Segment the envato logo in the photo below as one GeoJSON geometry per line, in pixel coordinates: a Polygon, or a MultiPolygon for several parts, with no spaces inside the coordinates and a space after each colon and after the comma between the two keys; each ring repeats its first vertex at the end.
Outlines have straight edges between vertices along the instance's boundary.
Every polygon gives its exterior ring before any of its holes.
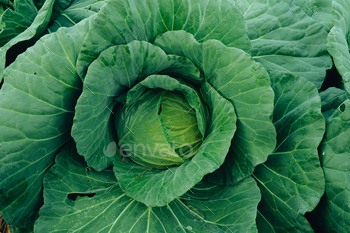
{"type": "Polygon", "coordinates": [[[110,142],[106,148],[106,145],[103,149],[103,152],[105,156],[109,157],[113,157],[116,154],[117,150],[117,144],[114,142],[110,142]]]}
{"type": "MultiPolygon", "coordinates": [[[[155,144],[153,151],[150,144],[122,144],[119,148],[120,154],[124,157],[129,157],[134,156],[141,155],[145,156],[146,154],[150,156],[155,156],[156,154],[162,157],[171,157],[172,152],[178,147],[177,154],[182,157],[184,156],[191,157],[193,152],[193,147],[189,144],[184,144],[180,146],[174,142],[173,140],[171,144],[165,143],[167,144],[155,144]]],[[[108,157],[113,157],[117,152],[117,144],[114,142],[110,142],[107,147],[104,147],[103,150],[104,155],[108,157]]]]}

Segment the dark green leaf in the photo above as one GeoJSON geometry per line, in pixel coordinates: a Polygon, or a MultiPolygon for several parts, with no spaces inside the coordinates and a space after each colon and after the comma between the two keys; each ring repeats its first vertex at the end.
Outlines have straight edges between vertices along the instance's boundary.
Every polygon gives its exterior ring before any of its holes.
{"type": "Polygon", "coordinates": [[[350,101],[348,99],[337,108],[332,116],[327,119],[327,130],[319,151],[322,166],[325,174],[326,184],[326,192],[324,197],[316,210],[313,214],[315,218],[319,219],[319,227],[326,232],[346,233],[350,231],[350,153],[350,101]]]}
{"type": "Polygon", "coordinates": [[[350,95],[344,90],[333,87],[332,87],[320,93],[320,95],[322,102],[322,112],[324,116],[326,119],[330,117],[334,112],[345,100],[350,99],[350,95]]]}
{"type": "Polygon", "coordinates": [[[85,21],[73,29],[63,29],[54,34],[46,37],[18,57],[15,62],[4,71],[4,83],[0,91],[0,207],[2,214],[9,224],[24,227],[33,225],[39,208],[42,203],[42,180],[46,170],[53,164],[54,156],[63,144],[69,140],[75,105],[77,99],[81,92],[82,83],[75,70],[75,59],[80,48],[81,42],[89,28],[89,21],[85,21]]]}
{"type": "Polygon", "coordinates": [[[293,5],[298,6],[309,16],[316,20],[321,22],[324,26],[324,29],[328,32],[333,25],[331,17],[332,9],[332,1],[326,0],[293,0],[292,3],[293,5]]]}
{"type": "Polygon", "coordinates": [[[113,45],[126,44],[133,40],[141,40],[153,42],[157,36],[167,31],[178,30],[184,30],[194,35],[195,39],[202,42],[212,39],[219,40],[227,46],[232,46],[247,50],[250,48],[250,43],[246,33],[246,24],[241,13],[235,6],[234,1],[184,0],[167,1],[149,0],[132,0],[130,1],[124,0],[118,1],[110,1],[100,11],[83,45],[84,50],[79,59],[78,66],[79,73],[82,77],[86,72],[86,67],[105,49],[113,45]]]}
{"type": "Polygon", "coordinates": [[[329,54],[333,57],[334,63],[339,73],[342,77],[344,84],[345,90],[350,94],[350,76],[349,72],[350,68],[349,40],[348,35],[350,28],[350,2],[343,0],[333,0],[332,3],[332,20],[334,27],[332,27],[328,35],[327,42],[327,47],[329,54]]]}
{"type": "Polygon", "coordinates": [[[1,15],[1,20],[0,25],[1,23],[0,42],[0,47],[2,46],[15,37],[27,29],[31,24],[36,16],[38,11],[34,4],[32,0],[16,0],[13,9],[9,8],[1,15]]]}
{"type": "Polygon", "coordinates": [[[297,76],[302,76],[315,84],[320,89],[326,74],[326,70],[332,68],[332,61],[327,51],[326,44],[327,34],[321,23],[305,14],[298,6],[291,4],[289,0],[268,1],[266,0],[244,0],[237,1],[237,5],[241,10],[247,23],[248,31],[248,35],[251,40],[252,47],[251,50],[252,57],[257,61],[264,65],[264,67],[272,72],[278,71],[289,72],[297,76]]]}
{"type": "Polygon", "coordinates": [[[272,86],[275,92],[275,105],[273,121],[277,131],[277,146],[274,152],[270,155],[265,163],[256,167],[253,176],[258,182],[262,195],[262,200],[258,207],[258,216],[257,223],[259,232],[313,232],[312,229],[304,216],[305,212],[310,212],[315,208],[323,194],[325,185],[324,177],[318,156],[317,148],[323,137],[325,129],[324,119],[321,112],[321,102],[316,88],[312,83],[301,77],[295,77],[289,74],[277,73],[271,77],[272,82],[272,86]]]}
{"type": "Polygon", "coordinates": [[[54,6],[53,13],[49,27],[47,29],[47,33],[52,33],[56,31],[61,27],[70,27],[75,25],[82,20],[96,14],[105,3],[105,0],[58,0],[54,6]]]}
{"type": "Polygon", "coordinates": [[[163,207],[148,207],[130,198],[119,188],[118,183],[109,169],[99,173],[93,170],[86,171],[86,162],[76,152],[72,144],[64,149],[56,158],[56,162],[44,178],[44,205],[40,211],[40,216],[35,225],[35,232],[103,232],[165,232],[221,232],[248,233],[257,232],[255,224],[256,207],[260,199],[259,190],[254,180],[250,178],[244,180],[234,186],[223,186],[218,193],[205,200],[195,199],[207,190],[202,186],[192,190],[191,196],[177,197],[174,201],[163,207]]]}
{"type": "MultiPolygon", "coordinates": [[[[5,66],[9,61],[7,61],[7,57],[7,53],[12,47],[17,46],[22,43],[27,43],[34,40],[36,38],[42,36],[50,20],[52,14],[52,10],[55,0],[47,0],[42,7],[38,12],[34,20],[30,25],[29,21],[24,31],[20,34],[16,33],[17,36],[13,35],[15,37],[3,46],[0,49],[0,82],[2,79],[5,66]]],[[[8,54],[13,59],[18,55],[18,51],[11,51],[15,54],[8,54]]],[[[7,14],[9,13],[4,12],[7,14]]]]}

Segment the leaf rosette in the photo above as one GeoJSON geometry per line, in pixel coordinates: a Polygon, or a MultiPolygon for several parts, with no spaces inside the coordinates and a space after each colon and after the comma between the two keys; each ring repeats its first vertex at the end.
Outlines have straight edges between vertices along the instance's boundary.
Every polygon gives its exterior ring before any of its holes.
{"type": "MultiPolygon", "coordinates": [[[[239,49],[225,46],[222,42],[215,40],[206,40],[202,43],[198,42],[194,35],[183,30],[174,30],[153,35],[152,40],[141,41],[137,38],[126,44],[106,46],[88,68],[84,81],[83,91],[76,104],[72,135],[77,145],[78,153],[84,156],[89,166],[99,171],[103,170],[113,163],[115,173],[121,187],[127,195],[149,206],[163,206],[186,192],[206,175],[215,171],[222,165],[229,150],[236,127],[236,113],[241,115],[241,124],[254,124],[253,129],[254,137],[273,140],[274,131],[268,113],[272,108],[273,93],[269,85],[268,75],[262,66],[252,61],[246,53],[239,49]],[[176,153],[177,147],[170,147],[174,138],[186,136],[191,137],[193,133],[193,138],[187,138],[183,143],[192,142],[196,137],[200,139],[189,146],[196,151],[187,158],[176,153]],[[129,158],[106,157],[103,152],[103,148],[113,141],[117,142],[119,154],[125,155],[129,158]],[[257,121],[252,118],[263,112],[262,119],[258,130],[270,129],[266,135],[256,135],[257,121]],[[191,117],[195,125],[193,130],[186,125],[193,124],[190,119],[184,118],[190,110],[196,114],[191,117]],[[177,101],[185,106],[175,111],[177,101]],[[247,106],[256,104],[248,114],[247,106]],[[165,145],[169,146],[166,153],[160,148],[165,145]],[[143,147],[142,152],[135,150],[139,147],[143,147]],[[170,100],[169,109],[165,103],[170,100]],[[174,111],[171,117],[169,111],[174,111]],[[173,114],[183,114],[177,117],[173,114]],[[249,95],[249,99],[244,99],[249,95]]],[[[245,132],[237,141],[241,143],[240,147],[245,149],[249,154],[253,154],[249,132],[245,132]]],[[[85,43],[94,44],[93,38],[99,33],[100,25],[95,24],[85,43]]],[[[266,154],[252,161],[252,165],[266,161],[266,154]]],[[[110,25],[109,30],[122,30],[114,25],[120,25],[118,19],[110,25]]],[[[112,9],[119,10],[116,2],[106,12],[112,9]]],[[[98,15],[104,18],[106,14],[102,13],[98,15]]],[[[262,148],[263,152],[270,148],[262,148]]],[[[80,58],[84,58],[83,52],[80,58]]]]}
{"type": "MultiPolygon", "coordinates": [[[[208,230],[218,232],[236,229],[256,230],[255,220],[260,194],[257,184],[250,176],[257,165],[266,161],[276,144],[276,133],[272,121],[274,98],[269,76],[263,66],[253,60],[247,52],[251,46],[246,31],[246,25],[241,12],[231,1],[209,2],[185,1],[110,1],[93,17],[84,20],[71,28],[63,28],[45,37],[18,57],[16,62],[5,69],[5,82],[0,92],[7,97],[1,103],[0,115],[5,116],[0,128],[11,137],[2,140],[0,155],[5,159],[9,155],[31,162],[23,164],[23,169],[17,172],[7,159],[1,160],[0,167],[8,173],[17,173],[1,182],[0,197],[8,198],[10,193],[15,193],[7,206],[2,206],[4,216],[13,209],[21,208],[20,214],[32,219],[40,201],[37,197],[45,171],[49,169],[44,181],[44,204],[36,224],[36,231],[49,231],[57,222],[47,225],[53,213],[52,207],[59,203],[67,203],[57,209],[67,209],[59,214],[61,222],[67,220],[67,213],[82,217],[72,206],[85,203],[88,197],[78,198],[75,203],[67,197],[72,193],[95,193],[92,204],[97,205],[102,200],[111,203],[98,216],[102,216],[110,206],[118,205],[115,222],[106,224],[112,230],[121,215],[128,211],[134,216],[133,221],[147,227],[151,232],[180,230],[189,223],[187,230],[208,230]],[[210,216],[212,209],[200,200],[212,201],[223,215],[210,216]],[[83,171],[86,166],[94,168],[92,172],[77,177],[74,171],[83,171]],[[7,100],[14,100],[18,96],[23,97],[24,101],[14,106],[9,106],[7,100]],[[72,138],[76,142],[67,144],[56,158],[56,164],[50,168],[58,151],[72,138]],[[161,213],[179,222],[175,228],[161,213]],[[111,186],[117,186],[110,196],[102,195],[111,186]],[[235,209],[250,207],[246,213],[234,213],[235,209]],[[27,172],[34,168],[37,172],[27,179],[27,172]],[[144,219],[146,215],[156,221],[151,224],[144,219]],[[16,125],[14,118],[21,119],[22,125],[16,125]],[[18,182],[18,186],[10,187],[5,184],[18,182]],[[34,150],[37,154],[36,160],[30,159],[34,150]],[[212,197],[205,196],[206,190],[211,190],[212,197]],[[34,129],[36,138],[28,137],[34,129]],[[142,145],[144,150],[134,150],[142,145]],[[224,188],[218,185],[231,184],[224,188]],[[161,149],[166,144],[166,151],[161,149]]],[[[79,223],[82,229],[95,221],[97,217],[79,223]]]]}

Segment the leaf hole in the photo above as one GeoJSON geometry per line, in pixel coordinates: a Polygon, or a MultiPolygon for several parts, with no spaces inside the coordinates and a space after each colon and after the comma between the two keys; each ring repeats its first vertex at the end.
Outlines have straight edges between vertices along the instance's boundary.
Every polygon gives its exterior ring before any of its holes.
{"type": "Polygon", "coordinates": [[[92,169],[90,167],[86,167],[86,171],[88,172],[92,169]]]}
{"type": "Polygon", "coordinates": [[[160,105],[158,113],[158,115],[160,115],[162,110],[162,105],[160,105]]]}
{"type": "Polygon", "coordinates": [[[77,201],[76,200],[78,196],[83,197],[87,196],[88,197],[90,198],[96,195],[96,193],[87,193],[89,194],[83,193],[71,193],[67,195],[67,198],[73,201],[77,201]]]}
{"type": "Polygon", "coordinates": [[[344,112],[346,108],[345,104],[341,104],[340,107],[339,107],[341,112],[344,112]]]}
{"type": "Polygon", "coordinates": [[[35,71],[34,75],[38,74],[36,73],[35,71]]]}

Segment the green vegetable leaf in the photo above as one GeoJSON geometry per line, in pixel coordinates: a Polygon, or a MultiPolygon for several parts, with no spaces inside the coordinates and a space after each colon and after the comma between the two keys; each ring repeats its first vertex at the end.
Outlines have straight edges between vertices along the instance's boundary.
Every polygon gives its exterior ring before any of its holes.
{"type": "Polygon", "coordinates": [[[335,26],[331,29],[331,30],[328,36],[327,46],[329,52],[332,56],[334,61],[335,66],[336,66],[339,73],[341,74],[345,89],[349,94],[350,92],[350,77],[348,73],[350,69],[350,61],[349,63],[350,55],[348,49],[348,43],[346,37],[346,33],[345,33],[339,28],[335,26]]]}
{"type": "MultiPolygon", "coordinates": [[[[44,32],[50,20],[54,3],[55,3],[55,0],[47,0],[42,7],[38,12],[34,20],[30,25],[28,21],[28,23],[24,25],[27,29],[9,41],[4,46],[0,47],[0,82],[4,76],[3,74],[6,64],[11,63],[17,56],[19,51],[23,51],[23,45],[26,43],[30,43],[33,39],[41,36],[44,32]],[[8,56],[7,53],[12,47],[12,52],[8,56]]],[[[4,12],[7,14],[9,13],[4,12]]]]}
{"type": "Polygon", "coordinates": [[[13,38],[27,29],[32,23],[38,11],[34,4],[32,0],[16,0],[13,9],[9,8],[1,15],[1,19],[0,23],[1,27],[0,38],[0,47],[5,44],[13,38]]]}
{"type": "Polygon", "coordinates": [[[332,87],[320,93],[320,95],[322,102],[322,112],[324,116],[326,119],[330,117],[334,112],[345,100],[350,99],[350,94],[349,94],[344,90],[333,87],[332,87]]]}
{"type": "Polygon", "coordinates": [[[298,7],[290,4],[289,0],[270,1],[264,0],[245,0],[243,1],[237,1],[237,5],[241,10],[247,23],[249,37],[252,45],[251,50],[252,57],[263,65],[272,72],[279,71],[289,72],[297,76],[302,76],[315,84],[320,89],[326,75],[326,70],[332,68],[332,62],[326,50],[326,45],[327,34],[320,22],[308,16],[298,7]]]}
{"type": "Polygon", "coordinates": [[[350,68],[349,40],[348,36],[350,28],[350,12],[349,14],[350,7],[350,3],[346,1],[342,0],[333,0],[332,3],[332,20],[334,27],[332,27],[328,35],[327,42],[327,48],[329,53],[333,58],[334,64],[336,67],[343,80],[345,89],[350,94],[350,76],[349,72],[350,68]]]}
{"type": "Polygon", "coordinates": [[[246,24],[241,13],[235,6],[234,1],[208,1],[188,0],[162,1],[154,0],[144,1],[132,0],[130,1],[124,0],[118,1],[111,1],[102,8],[92,26],[83,45],[83,51],[79,58],[78,65],[78,72],[81,76],[85,75],[88,65],[105,49],[113,45],[126,44],[133,40],[144,40],[152,43],[158,35],[167,31],[182,30],[192,33],[197,41],[202,42],[212,39],[218,40],[226,45],[243,49],[247,51],[250,47],[249,39],[246,34],[246,24]]]}
{"type": "Polygon", "coordinates": [[[35,232],[122,232],[223,232],[246,233],[257,232],[255,224],[256,208],[260,198],[259,190],[254,180],[250,178],[244,180],[234,186],[223,186],[216,191],[212,189],[214,195],[205,199],[197,198],[203,196],[208,188],[216,187],[205,183],[192,189],[188,196],[178,197],[172,202],[163,207],[149,207],[130,198],[120,189],[112,171],[108,170],[97,172],[87,167],[83,159],[75,152],[74,143],[66,146],[56,158],[56,162],[45,176],[44,181],[44,205],[40,211],[40,216],[35,225],[35,232]]]}
{"type": "Polygon", "coordinates": [[[345,233],[350,231],[350,159],[350,101],[348,99],[337,108],[332,116],[327,119],[327,130],[319,151],[320,151],[320,158],[326,181],[326,190],[324,198],[322,198],[317,209],[312,214],[319,220],[318,225],[320,228],[326,232],[334,232],[345,233]]]}
{"type": "Polygon", "coordinates": [[[260,200],[260,193],[255,181],[251,177],[243,180],[233,186],[221,186],[205,182],[201,182],[180,198],[186,205],[190,209],[198,215],[204,215],[207,220],[220,226],[221,230],[228,233],[232,232],[241,233],[250,233],[257,232],[256,221],[255,221],[257,213],[257,205],[260,200]],[[209,196],[208,190],[210,190],[210,194],[209,196]]]}
{"type": "Polygon", "coordinates": [[[61,27],[70,27],[75,25],[82,20],[96,14],[105,3],[105,0],[58,0],[55,5],[53,11],[50,24],[47,29],[48,33],[52,33],[56,31],[61,27]]]}
{"type": "Polygon", "coordinates": [[[46,37],[18,57],[16,62],[6,69],[4,75],[4,83],[0,91],[0,178],[0,208],[3,216],[9,224],[24,227],[33,226],[38,210],[42,203],[42,180],[46,170],[52,165],[55,155],[62,145],[70,139],[70,134],[75,105],[77,99],[81,92],[82,83],[75,70],[75,60],[83,39],[89,28],[89,21],[85,21],[73,29],[64,29],[46,37]]]}
{"type": "Polygon", "coordinates": [[[262,201],[259,203],[257,223],[259,232],[313,232],[311,227],[304,216],[305,212],[310,212],[316,207],[324,191],[325,184],[324,177],[318,156],[317,148],[322,139],[325,130],[324,119],[321,112],[321,104],[317,89],[312,83],[301,77],[295,77],[289,74],[278,73],[271,77],[272,85],[276,95],[275,97],[274,122],[277,132],[277,146],[274,152],[270,155],[265,163],[256,167],[253,176],[257,181],[262,193],[262,201]]]}
{"type": "Polygon", "coordinates": [[[292,0],[292,4],[301,8],[307,15],[320,22],[324,25],[324,29],[328,32],[333,26],[331,16],[332,18],[332,1],[326,0],[292,0]]]}
{"type": "Polygon", "coordinates": [[[33,233],[33,230],[32,229],[24,228],[17,227],[13,225],[10,226],[11,233],[33,233]]]}
{"type": "Polygon", "coordinates": [[[4,68],[13,62],[19,54],[25,51],[25,49],[35,43],[40,37],[46,33],[51,33],[56,31],[61,27],[69,27],[75,25],[85,18],[95,15],[104,4],[104,0],[58,0],[60,1],[51,0],[45,1],[38,11],[32,0],[16,0],[14,6],[15,10],[14,11],[10,9],[6,10],[2,16],[2,22],[3,28],[0,34],[0,45],[2,46],[0,49],[0,81],[1,81],[4,68]]]}

